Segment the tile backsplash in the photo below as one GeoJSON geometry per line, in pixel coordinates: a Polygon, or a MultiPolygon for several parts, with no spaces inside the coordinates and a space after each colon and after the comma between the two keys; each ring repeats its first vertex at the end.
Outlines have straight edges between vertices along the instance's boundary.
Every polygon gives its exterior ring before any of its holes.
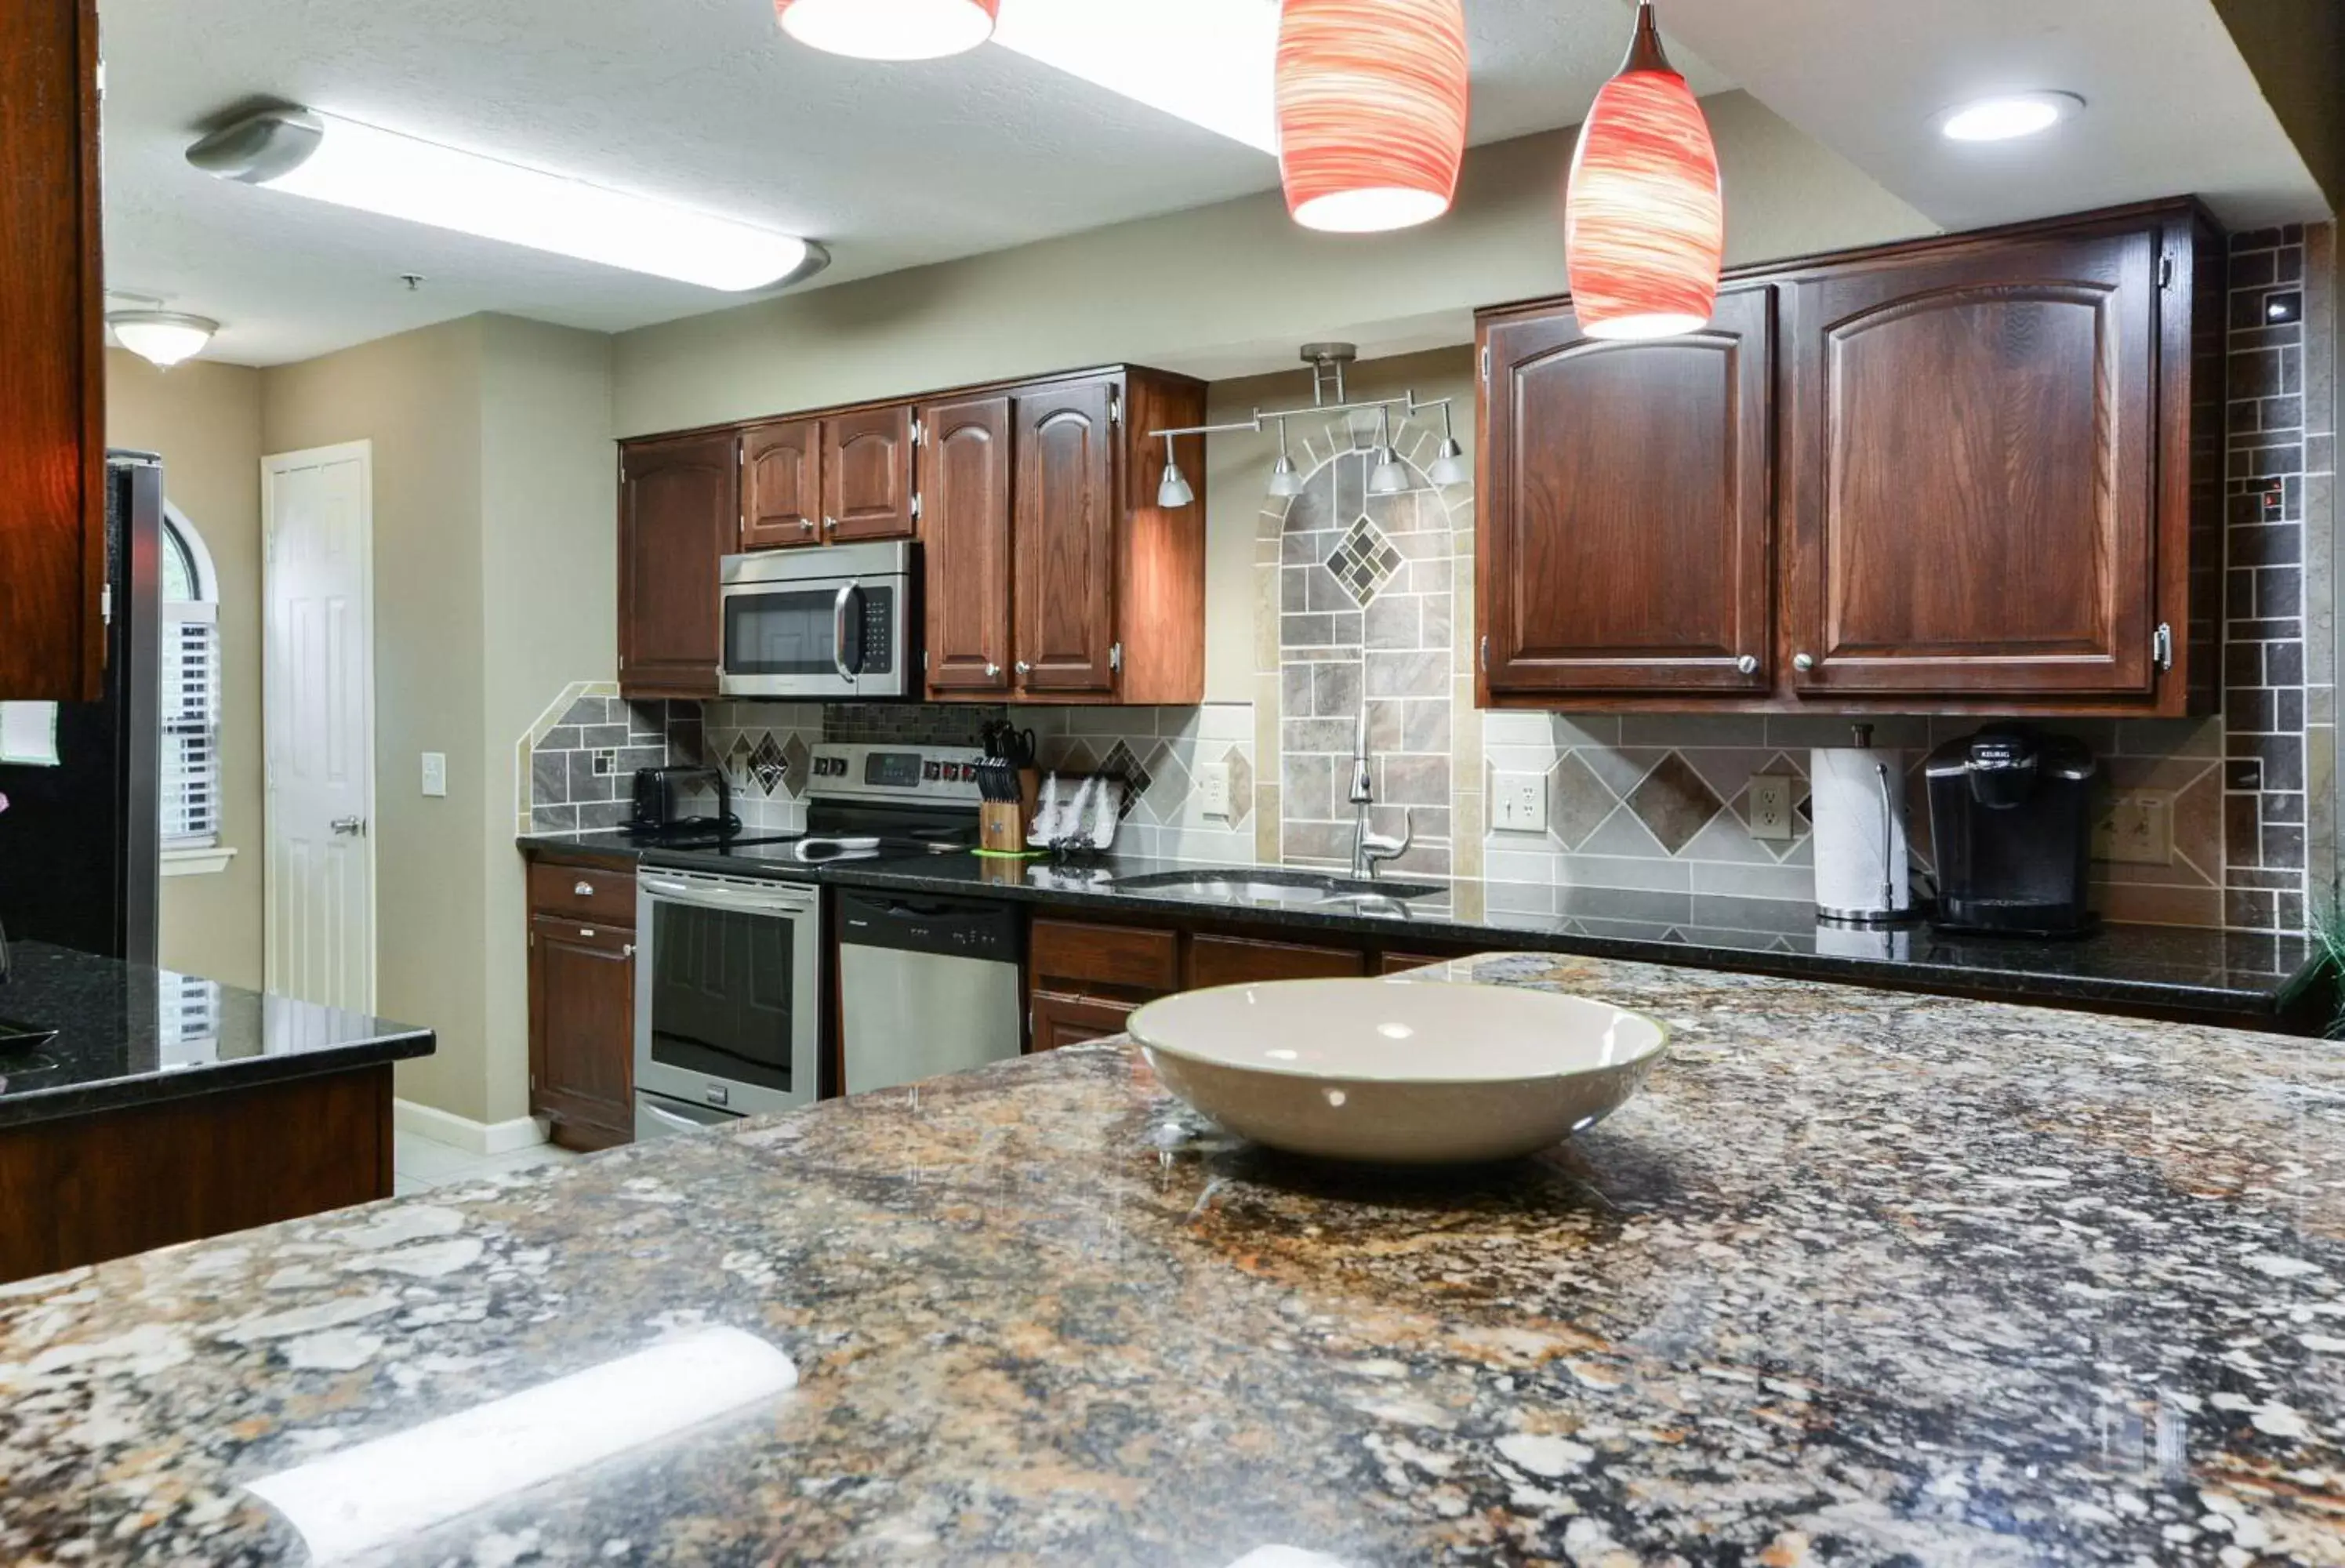
{"type": "MultiPolygon", "coordinates": [[[[1645,890],[1669,911],[1707,899],[1813,899],[1805,783],[1811,748],[1850,744],[1850,719],[1815,715],[1584,715],[1477,711],[1472,690],[1475,496],[1471,484],[1435,486],[1425,472],[1440,435],[1433,422],[1402,420],[1392,433],[1407,481],[1397,495],[1369,490],[1374,426],[1334,414],[1293,432],[1306,481],[1297,497],[1266,500],[1254,519],[1254,700],[1183,708],[1018,708],[1047,768],[1117,773],[1135,787],[1117,845],[1122,853],[1200,862],[1347,865],[1353,828],[1347,767],[1364,711],[1376,761],[1376,830],[1396,835],[1406,807],[1416,845],[1399,869],[1487,879],[1489,906],[1571,915],[1575,888],[1645,890]],[[1488,824],[1498,774],[1534,774],[1547,810],[1543,833],[1500,832],[1488,824]],[[1749,780],[1762,773],[1793,780],[1792,837],[1761,842],[1750,834],[1749,780]],[[1202,777],[1226,769],[1229,809],[1207,816],[1202,777]]],[[[2165,807],[2172,849],[2165,863],[2095,862],[2095,905],[2111,919],[2288,932],[2333,898],[2337,868],[2332,529],[2335,446],[2332,227],[2241,233],[2230,241],[2230,321],[2225,383],[2226,621],[2222,713],[2201,720],[2046,723],[2085,741],[2099,759],[2106,793],[2147,792],[2165,807]]],[[[744,820],[783,830],[801,824],[807,749],[823,739],[972,746],[997,706],[905,704],[624,703],[610,685],[572,687],[532,731],[520,820],[544,832],[615,821],[634,765],[705,757],[726,766],[744,820]]],[[[1987,721],[1876,717],[1873,741],[1906,753],[1909,828],[1918,870],[1929,871],[1929,823],[1920,771],[1928,750],[1987,721]]]]}

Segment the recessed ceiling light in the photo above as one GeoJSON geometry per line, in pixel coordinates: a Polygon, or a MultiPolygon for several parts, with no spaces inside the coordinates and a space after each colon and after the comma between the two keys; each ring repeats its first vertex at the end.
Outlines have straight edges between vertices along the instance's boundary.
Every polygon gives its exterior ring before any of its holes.
{"type": "Polygon", "coordinates": [[[1948,139],[1968,142],[2003,141],[2036,135],[2084,110],[2086,101],[2074,94],[2054,91],[2038,91],[1986,97],[1962,104],[1942,113],[1936,119],[1938,130],[1948,139]]]}
{"type": "Polygon", "coordinates": [[[827,265],[828,253],[813,242],[311,110],[269,109],[244,117],[196,143],[186,155],[195,167],[226,178],[431,226],[724,290],[739,291],[797,281],[827,265]]]}
{"type": "Polygon", "coordinates": [[[1010,0],[1002,5],[992,40],[1005,48],[1266,153],[1277,151],[1274,69],[1281,12],[1274,0],[1184,0],[1179,5],[1139,5],[1127,0],[1010,0]]]}
{"type": "Polygon", "coordinates": [[[874,60],[907,61],[939,58],[977,47],[992,34],[1000,0],[776,0],[783,30],[803,44],[835,54],[874,60]]]}

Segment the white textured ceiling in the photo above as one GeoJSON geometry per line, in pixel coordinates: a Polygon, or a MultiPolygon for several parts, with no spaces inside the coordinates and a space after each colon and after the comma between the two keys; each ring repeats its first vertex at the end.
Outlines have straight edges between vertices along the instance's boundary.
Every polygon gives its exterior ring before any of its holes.
{"type": "MultiPolygon", "coordinates": [[[[997,47],[925,65],[875,65],[817,54],[783,39],[766,0],[105,0],[107,284],[226,322],[209,357],[248,363],[277,363],[486,309],[609,331],[726,307],[744,298],[614,271],[218,181],[188,167],[184,148],[227,108],[255,97],[281,99],[824,240],[834,251],[829,283],[1217,201],[1277,185],[1273,158],[997,47]],[[399,278],[411,271],[427,279],[411,294],[399,278]]],[[[1470,0],[1477,142],[1574,123],[1619,62],[1630,22],[1627,0],[1470,0]]],[[[1680,62],[1701,92],[1731,84],[1690,56],[1680,62]]]]}

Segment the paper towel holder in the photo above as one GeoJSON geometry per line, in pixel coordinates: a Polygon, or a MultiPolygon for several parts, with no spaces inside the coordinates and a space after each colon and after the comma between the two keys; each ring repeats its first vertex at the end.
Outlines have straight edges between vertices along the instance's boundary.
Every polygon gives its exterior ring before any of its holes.
{"type": "MultiPolygon", "coordinates": [[[[1847,905],[1833,905],[1818,898],[1818,920],[1837,926],[1885,926],[1910,923],[1921,917],[1909,880],[1896,875],[1904,866],[1905,837],[1900,807],[1903,777],[1892,783],[1889,765],[1877,758],[1866,758],[1878,795],[1878,863],[1882,870],[1875,903],[1870,908],[1852,898],[1847,905]]],[[[1858,754],[1872,751],[1873,724],[1859,722],[1853,725],[1853,750],[1858,754]]],[[[1812,770],[1821,787],[1824,752],[1818,751],[1812,770]]],[[[1816,828],[1820,834],[1825,831],[1820,819],[1816,828]]]]}

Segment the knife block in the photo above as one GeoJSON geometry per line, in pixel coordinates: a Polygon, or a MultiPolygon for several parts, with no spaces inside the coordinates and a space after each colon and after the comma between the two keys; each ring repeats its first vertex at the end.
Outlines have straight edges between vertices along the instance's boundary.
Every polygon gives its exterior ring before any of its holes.
{"type": "Polygon", "coordinates": [[[1039,771],[1030,768],[1020,771],[1020,797],[1013,801],[982,801],[980,820],[980,847],[990,852],[1015,854],[1028,850],[1027,839],[1039,791],[1039,771]]]}

